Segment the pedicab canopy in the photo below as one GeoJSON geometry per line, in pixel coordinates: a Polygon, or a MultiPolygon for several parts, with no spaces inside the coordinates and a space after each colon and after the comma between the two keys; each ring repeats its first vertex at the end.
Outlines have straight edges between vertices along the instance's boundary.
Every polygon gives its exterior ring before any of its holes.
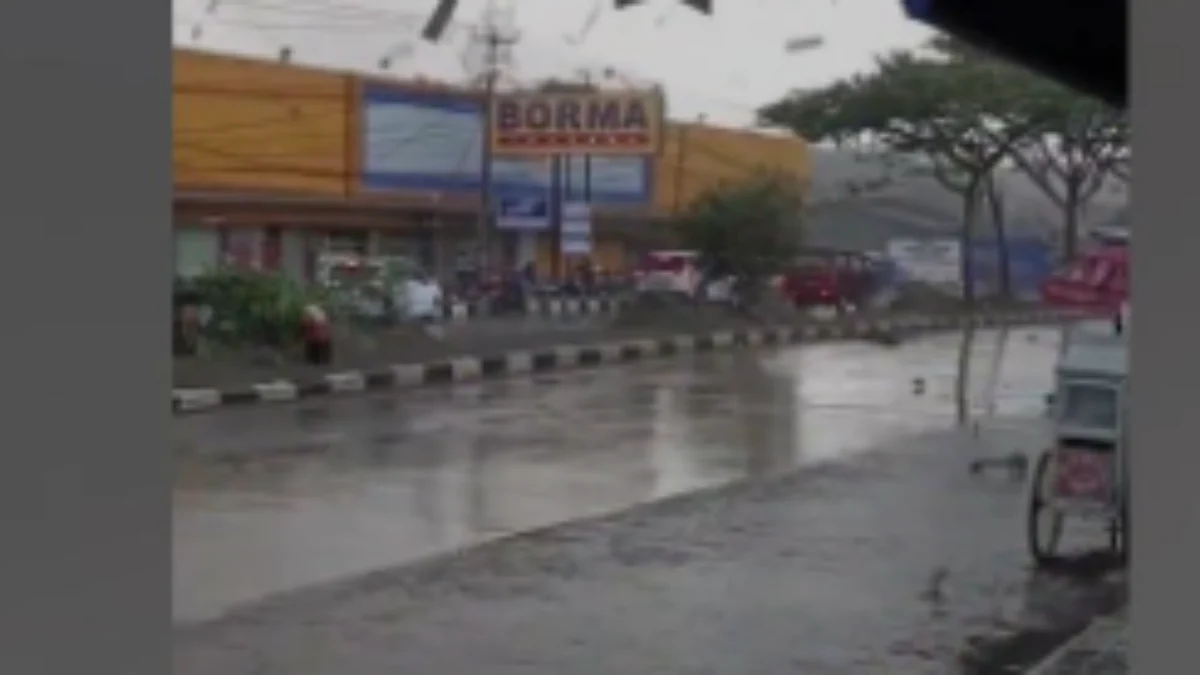
{"type": "Polygon", "coordinates": [[[1066,265],[1043,284],[1042,291],[1043,301],[1052,306],[1070,309],[1095,310],[1099,313],[1114,315],[1119,314],[1128,299],[1128,283],[1129,273],[1128,248],[1123,245],[1105,245],[1083,255],[1066,265]]]}

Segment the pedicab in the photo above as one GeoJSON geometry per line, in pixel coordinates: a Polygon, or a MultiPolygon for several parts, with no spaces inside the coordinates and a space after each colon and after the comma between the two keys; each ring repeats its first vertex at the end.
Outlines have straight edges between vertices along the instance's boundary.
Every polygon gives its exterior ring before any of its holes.
{"type": "Polygon", "coordinates": [[[1064,329],[1055,376],[1055,389],[1049,398],[1052,435],[1050,447],[1040,454],[1034,466],[1028,508],[1027,536],[1030,553],[1037,565],[1050,565],[1062,558],[1061,541],[1066,518],[1100,520],[1107,523],[1109,551],[1119,555],[1127,554],[1129,539],[1129,426],[1128,335],[1131,316],[1127,293],[1128,249],[1122,244],[1107,243],[1079,257],[1044,283],[1042,293],[1045,304],[1099,318],[1074,324],[1064,329]]]}
{"type": "Polygon", "coordinates": [[[1122,311],[1113,319],[1083,321],[1066,329],[1055,375],[1055,389],[1051,406],[1052,441],[1035,462],[1029,497],[1027,531],[1030,554],[1038,566],[1050,565],[1062,559],[1061,541],[1066,518],[1096,520],[1107,523],[1108,550],[1117,555],[1127,554],[1129,538],[1129,444],[1128,311],[1122,311]]]}

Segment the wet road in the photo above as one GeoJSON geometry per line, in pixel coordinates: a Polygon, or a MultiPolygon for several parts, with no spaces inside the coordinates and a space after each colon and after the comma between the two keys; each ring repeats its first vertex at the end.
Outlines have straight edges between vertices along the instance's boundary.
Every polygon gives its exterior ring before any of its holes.
{"type": "MultiPolygon", "coordinates": [[[[823,345],[764,354],[729,354],[564,375],[542,381],[510,381],[395,398],[341,400],[314,408],[278,408],[178,420],[181,457],[175,518],[177,615],[196,620],[269,593],[387,567],[367,576],[283,594],[212,621],[176,629],[175,675],[371,675],[397,672],[452,675],[484,669],[491,674],[596,673],[763,674],[1009,672],[960,670],[960,654],[979,637],[1058,624],[1106,596],[1090,584],[1029,574],[1021,537],[1024,484],[1005,475],[971,476],[964,468],[970,457],[1037,448],[1046,431],[1039,419],[1054,353],[1052,336],[1021,331],[1008,343],[994,417],[982,423],[978,441],[950,429],[955,337],[936,337],[889,351],[864,345],[823,345]],[[476,546],[454,555],[397,567],[399,563],[494,536],[689,492],[608,515],[476,546]],[[924,395],[913,394],[914,376],[928,379],[924,395]]],[[[985,335],[975,357],[983,389],[994,354],[994,335],[985,335]]]]}
{"type": "MultiPolygon", "coordinates": [[[[890,350],[862,344],[826,344],[763,354],[725,354],[407,394],[316,402],[177,419],[175,435],[179,460],[174,518],[175,616],[184,622],[211,618],[239,604],[280,592],[392,566],[505,534],[605,512],[742,478],[786,471],[799,464],[845,459],[898,438],[949,428],[957,336],[933,337],[890,350]],[[924,394],[914,394],[913,379],[926,379],[924,394]]],[[[1036,416],[1041,408],[1054,353],[1052,333],[1017,331],[1005,343],[995,414],[1036,416]]],[[[996,333],[983,333],[975,344],[976,400],[981,402],[1001,343],[996,333]]],[[[1009,452],[1012,444],[986,432],[981,443],[961,443],[964,453],[1009,452]]]]}

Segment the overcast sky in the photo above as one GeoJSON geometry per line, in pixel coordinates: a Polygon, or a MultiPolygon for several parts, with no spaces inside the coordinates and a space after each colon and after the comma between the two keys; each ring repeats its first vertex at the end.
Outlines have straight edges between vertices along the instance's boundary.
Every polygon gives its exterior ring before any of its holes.
{"type": "MultiPolygon", "coordinates": [[[[611,9],[611,0],[493,0],[498,7],[511,9],[500,17],[520,30],[520,40],[507,70],[513,83],[527,83],[554,76],[569,77],[578,70],[616,69],[629,84],[655,80],[666,86],[672,117],[691,119],[704,114],[710,121],[737,127],[752,124],[754,108],[794,88],[818,85],[870,67],[875,54],[892,49],[915,46],[931,35],[927,29],[904,18],[898,0],[716,0],[716,15],[706,18],[671,0],[648,0],[643,7],[617,12],[611,9]],[[783,47],[789,39],[817,35],[825,39],[822,48],[789,55],[783,47]]],[[[174,44],[214,51],[273,57],[284,45],[292,46],[295,62],[380,74],[379,58],[392,55],[391,73],[463,81],[479,63],[479,51],[470,48],[472,26],[479,23],[489,0],[460,0],[455,27],[440,45],[430,45],[415,38],[435,0],[174,0],[174,44]]]]}

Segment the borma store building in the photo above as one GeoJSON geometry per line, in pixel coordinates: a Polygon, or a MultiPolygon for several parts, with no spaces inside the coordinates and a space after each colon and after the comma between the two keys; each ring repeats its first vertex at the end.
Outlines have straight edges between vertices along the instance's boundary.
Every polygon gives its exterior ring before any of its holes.
{"type": "MultiPolygon", "coordinates": [[[[373,255],[408,255],[436,274],[444,274],[477,249],[481,101],[469,91],[419,82],[378,81],[369,77],[177,49],[174,53],[173,138],[175,256],[177,273],[190,274],[221,262],[257,266],[311,279],[316,255],[328,251],[373,255]]],[[[611,271],[627,270],[641,251],[663,245],[662,219],[710,187],[762,167],[788,172],[804,185],[810,180],[809,154],[803,140],[673,122],[667,126],[662,152],[654,158],[592,158],[590,170],[593,213],[593,261],[611,271]]],[[[545,272],[553,268],[550,236],[539,232],[494,232],[489,238],[491,259],[507,266],[533,261],[545,272]]],[[[548,189],[549,177],[543,161],[499,158],[493,166],[494,180],[528,190],[548,189]]]]}

